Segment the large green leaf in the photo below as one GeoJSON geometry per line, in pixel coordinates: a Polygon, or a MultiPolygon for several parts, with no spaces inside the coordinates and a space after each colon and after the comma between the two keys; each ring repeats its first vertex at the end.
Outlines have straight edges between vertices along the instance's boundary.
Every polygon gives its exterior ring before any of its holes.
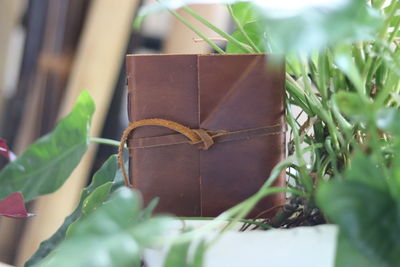
{"type": "Polygon", "coordinates": [[[76,225],[68,238],[38,266],[56,266],[60,267],[67,266],[113,266],[117,267],[134,266],[140,266],[140,260],[143,247],[148,245],[163,234],[170,224],[170,219],[163,217],[155,217],[147,220],[143,220],[141,214],[141,200],[137,192],[127,188],[121,188],[113,194],[110,200],[90,214],[76,225]]]}
{"type": "Polygon", "coordinates": [[[337,244],[336,259],[335,266],[340,267],[359,267],[357,266],[364,267],[386,267],[387,265],[383,263],[372,260],[366,257],[351,243],[347,237],[340,233],[339,234],[337,244]]]}
{"type": "Polygon", "coordinates": [[[88,146],[88,141],[89,127],[95,107],[92,99],[87,92],[83,92],[79,97],[75,106],[71,113],[59,122],[54,131],[41,138],[33,144],[19,157],[14,161],[8,164],[0,173],[0,199],[14,192],[19,191],[24,195],[25,201],[29,201],[40,195],[51,193],[57,190],[66,180],[80,161],[88,146]]]}
{"type": "MultiPolygon", "coordinates": [[[[72,214],[67,217],[62,225],[49,239],[42,242],[39,248],[35,253],[25,264],[26,267],[33,266],[35,265],[44,258],[62,242],[65,238],[67,230],[71,224],[79,220],[82,214],[82,207],[84,202],[88,202],[88,198],[91,194],[95,192],[97,188],[107,184],[111,181],[117,180],[117,155],[112,155],[94,175],[91,183],[89,186],[82,190],[81,197],[79,203],[77,207],[72,214]]],[[[91,202],[89,206],[93,206],[91,202]]]]}
{"type": "Polygon", "coordinates": [[[320,186],[317,194],[317,198],[319,205],[330,220],[338,224],[345,238],[366,257],[374,261],[381,262],[390,266],[399,266],[400,260],[400,241],[398,237],[400,236],[400,199],[394,199],[386,183],[383,172],[381,171],[373,158],[364,156],[359,154],[354,157],[351,168],[346,171],[343,179],[335,179],[327,183],[320,186]]]}
{"type": "Polygon", "coordinates": [[[346,180],[363,184],[377,190],[384,192],[388,191],[388,185],[385,179],[385,175],[381,167],[376,164],[376,160],[371,156],[367,156],[360,152],[353,154],[351,167],[345,172],[345,176],[346,180]]]}

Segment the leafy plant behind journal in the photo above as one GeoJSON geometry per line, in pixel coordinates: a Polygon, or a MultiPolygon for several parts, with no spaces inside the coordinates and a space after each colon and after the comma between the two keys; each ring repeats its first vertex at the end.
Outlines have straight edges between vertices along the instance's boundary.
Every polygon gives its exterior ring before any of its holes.
{"type": "MultiPolygon", "coordinates": [[[[292,8],[289,2],[255,1],[232,3],[237,1],[202,1],[207,2],[226,2],[237,28],[231,35],[220,30],[188,7],[182,7],[185,11],[226,39],[228,43],[226,51],[222,51],[208,37],[203,35],[176,12],[171,10],[173,15],[195,31],[219,53],[284,53],[286,57],[287,121],[291,128],[292,137],[289,143],[290,156],[295,158],[289,165],[288,174],[295,182],[293,194],[300,197],[305,206],[301,214],[311,218],[316,208],[322,210],[329,222],[337,223],[340,228],[337,266],[400,266],[400,175],[399,167],[400,151],[400,117],[399,113],[400,95],[400,51],[399,47],[400,1],[373,1],[369,4],[362,0],[348,1],[323,1],[319,3],[306,1],[296,4],[300,9],[292,8]],[[301,122],[293,111],[293,106],[299,107],[306,120],[301,122]],[[311,156],[304,152],[312,150],[311,156]]],[[[179,1],[159,1],[160,6],[177,7],[179,1]]],[[[199,1],[183,1],[187,4],[199,1]]],[[[147,9],[141,13],[146,16],[147,9]]]]}

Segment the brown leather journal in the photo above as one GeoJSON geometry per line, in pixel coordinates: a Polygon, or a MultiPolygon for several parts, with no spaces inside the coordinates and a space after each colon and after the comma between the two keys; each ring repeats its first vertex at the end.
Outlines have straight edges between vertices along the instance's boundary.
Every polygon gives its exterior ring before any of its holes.
{"type": "MultiPolygon", "coordinates": [[[[155,211],[172,213],[178,216],[216,216],[255,193],[267,179],[273,167],[283,159],[285,151],[284,118],[284,68],[267,64],[269,56],[258,54],[256,55],[127,55],[128,89],[128,107],[129,119],[134,125],[128,139],[130,169],[129,173],[131,185],[140,190],[146,203],[157,197],[161,198],[155,211]]],[[[264,199],[252,211],[253,216],[285,201],[284,194],[275,194],[264,199]]],[[[275,183],[276,187],[285,185],[283,173],[275,183]]]]}

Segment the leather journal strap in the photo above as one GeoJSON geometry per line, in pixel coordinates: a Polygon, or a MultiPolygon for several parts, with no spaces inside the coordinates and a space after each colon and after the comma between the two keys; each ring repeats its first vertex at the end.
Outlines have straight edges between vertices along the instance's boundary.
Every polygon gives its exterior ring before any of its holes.
{"type": "Polygon", "coordinates": [[[133,187],[131,186],[123,160],[123,150],[129,136],[135,129],[144,126],[158,126],[165,127],[174,131],[178,132],[178,134],[174,134],[161,136],[139,138],[130,140],[128,144],[128,149],[134,149],[147,148],[171,145],[183,144],[187,143],[196,146],[198,149],[207,150],[216,143],[248,139],[258,136],[262,136],[279,134],[285,131],[284,125],[280,124],[236,131],[217,130],[191,129],[176,122],[164,119],[155,118],[151,119],[144,119],[131,123],[124,131],[120,143],[118,154],[118,160],[121,167],[126,187],[133,187]]]}

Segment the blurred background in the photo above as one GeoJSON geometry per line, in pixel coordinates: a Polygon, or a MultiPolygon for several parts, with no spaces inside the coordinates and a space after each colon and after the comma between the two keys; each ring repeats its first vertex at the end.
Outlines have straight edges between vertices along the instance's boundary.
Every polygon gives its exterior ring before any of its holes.
{"type": "MultiPolygon", "coordinates": [[[[141,6],[150,4],[154,1],[125,0],[0,0],[0,137],[7,140],[9,146],[17,155],[22,153],[33,141],[52,130],[59,119],[69,112],[81,90],[88,90],[96,104],[96,111],[92,123],[91,136],[109,138],[119,140],[123,130],[128,124],[126,112],[126,82],[124,60],[125,54],[140,53],[207,53],[212,52],[208,46],[167,12],[160,12],[147,17],[141,30],[133,30],[133,22],[141,6]]],[[[42,241],[51,236],[75,207],[81,190],[88,182],[88,177],[112,154],[116,153],[116,148],[109,146],[98,146],[92,145],[80,164],[62,188],[55,193],[29,203],[28,210],[38,216],[20,220],[0,218],[0,262],[21,266],[33,253],[42,241]]],[[[228,31],[233,27],[228,14],[223,6],[202,5],[191,7],[219,27],[228,31]]],[[[181,13],[201,29],[207,36],[218,38],[215,34],[206,29],[185,14],[181,13]]],[[[0,168],[7,162],[0,161],[0,168]]]]}

